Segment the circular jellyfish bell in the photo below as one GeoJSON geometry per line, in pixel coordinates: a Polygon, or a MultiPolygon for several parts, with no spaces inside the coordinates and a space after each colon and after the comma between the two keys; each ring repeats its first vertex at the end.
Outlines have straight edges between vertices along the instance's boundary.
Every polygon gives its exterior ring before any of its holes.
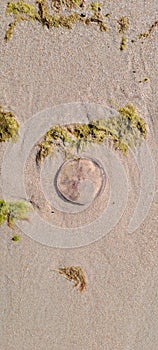
{"type": "Polygon", "coordinates": [[[106,178],[105,172],[101,165],[95,160],[85,157],[79,157],[74,159],[71,159],[63,163],[58,172],[57,177],[56,183],[57,189],[62,196],[67,200],[74,203],[74,204],[83,205],[89,204],[96,198],[103,188],[105,186],[106,178]]]}

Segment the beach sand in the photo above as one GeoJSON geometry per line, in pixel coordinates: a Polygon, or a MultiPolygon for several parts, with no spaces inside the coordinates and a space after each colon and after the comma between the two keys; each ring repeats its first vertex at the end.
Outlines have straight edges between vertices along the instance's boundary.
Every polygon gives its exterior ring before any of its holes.
{"type": "MultiPolygon", "coordinates": [[[[32,239],[16,228],[13,234],[19,234],[21,238],[19,242],[12,242],[13,232],[5,225],[1,226],[0,255],[1,282],[0,291],[0,310],[3,334],[0,340],[2,350],[128,350],[156,350],[158,342],[158,229],[158,175],[157,166],[158,128],[157,87],[158,27],[153,31],[149,37],[138,39],[138,34],[146,32],[157,19],[158,5],[157,0],[139,1],[114,0],[103,2],[104,11],[112,15],[105,20],[110,32],[100,32],[96,25],[85,26],[81,23],[74,25],[72,30],[60,29],[47,30],[38,23],[23,22],[18,24],[12,37],[7,44],[3,38],[11,17],[4,15],[7,1],[1,0],[0,23],[0,104],[7,110],[13,111],[21,125],[41,111],[54,106],[78,102],[84,104],[93,103],[115,108],[116,105],[123,106],[129,103],[135,106],[148,125],[147,140],[155,167],[155,190],[150,208],[141,225],[131,235],[126,230],[139,198],[140,181],[138,169],[129,155],[126,160],[121,156],[127,175],[129,188],[127,205],[117,225],[106,235],[88,245],[74,248],[64,248],[48,246],[32,239]],[[61,275],[52,270],[61,266],[81,266],[86,276],[87,283],[86,290],[81,293],[67,280],[61,275]],[[125,51],[120,50],[121,35],[117,28],[117,20],[123,16],[127,16],[129,20],[129,27],[126,33],[127,45],[125,51]]],[[[0,152],[1,164],[4,155],[8,145],[2,143],[0,152]]],[[[3,184],[1,184],[1,194],[3,197],[3,184]]],[[[31,179],[33,184],[34,177],[32,172],[31,179]]]]}

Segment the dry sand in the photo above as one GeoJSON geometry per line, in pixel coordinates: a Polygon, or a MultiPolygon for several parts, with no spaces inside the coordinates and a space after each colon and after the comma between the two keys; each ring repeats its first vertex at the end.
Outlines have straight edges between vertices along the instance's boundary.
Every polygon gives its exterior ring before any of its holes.
{"type": "MultiPolygon", "coordinates": [[[[22,239],[16,243],[11,241],[12,233],[5,225],[1,227],[0,249],[1,253],[0,264],[1,268],[0,307],[2,334],[0,338],[0,348],[4,350],[122,350],[158,350],[158,237],[157,233],[158,207],[158,173],[156,167],[156,189],[152,204],[145,219],[139,228],[132,234],[127,233],[127,224],[139,197],[139,175],[129,157],[127,162],[123,160],[128,175],[129,187],[129,203],[117,226],[101,239],[84,247],[68,249],[53,248],[35,241],[16,229],[22,239]],[[72,284],[60,275],[52,271],[60,266],[72,266],[80,265],[86,274],[87,282],[87,289],[82,293],[72,288],[72,284]]],[[[148,140],[155,166],[157,162],[158,132],[157,104],[158,98],[157,87],[158,27],[148,38],[131,42],[140,32],[145,32],[158,16],[158,0],[141,1],[112,0],[104,2],[104,8],[112,16],[106,21],[110,29],[110,33],[101,33],[95,25],[87,27],[79,24],[71,30],[57,29],[51,32],[39,25],[24,22],[19,25],[10,41],[6,44],[4,40],[4,34],[10,19],[4,15],[7,1],[1,0],[0,10],[0,104],[15,112],[20,123],[24,123],[41,110],[65,103],[81,102],[86,103],[97,103],[110,107],[113,101],[119,105],[134,104],[149,125],[148,140]],[[122,53],[119,48],[121,37],[117,30],[117,19],[123,16],[128,16],[130,24],[127,34],[127,48],[122,53]],[[141,82],[145,77],[150,78],[145,82],[141,82]]],[[[1,145],[1,160],[7,145],[1,145]]]]}

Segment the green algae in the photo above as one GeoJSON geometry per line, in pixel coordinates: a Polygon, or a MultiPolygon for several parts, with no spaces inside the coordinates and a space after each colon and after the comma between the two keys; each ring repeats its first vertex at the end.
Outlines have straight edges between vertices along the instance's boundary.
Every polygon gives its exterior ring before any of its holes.
{"type": "Polygon", "coordinates": [[[9,24],[5,37],[6,41],[10,39],[18,22],[25,20],[30,21],[35,21],[45,26],[49,29],[61,27],[67,29],[72,29],[73,25],[78,22],[81,22],[85,24],[96,23],[101,31],[108,31],[107,27],[104,20],[106,16],[103,16],[101,9],[98,3],[91,2],[91,4],[84,8],[84,14],[83,11],[83,1],[77,0],[52,0],[51,5],[51,9],[48,0],[36,0],[35,4],[31,5],[27,3],[22,0],[15,2],[8,2],[6,10],[6,14],[12,15],[14,19],[12,23],[9,24]]]}
{"type": "Polygon", "coordinates": [[[62,125],[55,125],[50,128],[44,136],[42,140],[38,145],[38,151],[36,156],[36,160],[38,165],[48,156],[54,153],[59,151],[64,152],[65,156],[70,153],[81,150],[82,151],[87,145],[94,144],[101,144],[107,139],[111,141],[115,149],[120,150],[124,155],[128,153],[127,152],[129,147],[135,147],[142,139],[146,137],[147,130],[145,121],[139,116],[134,106],[128,104],[124,107],[120,107],[118,111],[118,116],[107,119],[97,119],[93,120],[87,124],[75,123],[62,125]]]}
{"type": "Polygon", "coordinates": [[[8,2],[6,12],[8,14],[20,15],[22,14],[26,15],[31,19],[35,20],[37,16],[37,14],[35,6],[24,2],[23,0],[19,0],[19,1],[15,3],[16,2],[8,2]]]}
{"type": "Polygon", "coordinates": [[[125,35],[124,34],[128,29],[129,25],[129,21],[127,17],[125,16],[122,17],[117,21],[118,25],[118,30],[121,35],[122,33],[122,37],[120,45],[120,50],[123,51],[126,49],[127,43],[127,39],[125,35]]]}
{"type": "Polygon", "coordinates": [[[0,199],[0,225],[7,223],[8,227],[12,228],[16,220],[27,220],[26,215],[28,211],[30,211],[31,208],[29,204],[24,201],[11,202],[7,202],[2,199],[0,199]]]}
{"type": "Polygon", "coordinates": [[[127,40],[126,36],[123,35],[122,38],[120,45],[120,50],[123,51],[126,49],[127,44],[127,40]]]}
{"type": "Polygon", "coordinates": [[[14,21],[13,22],[9,24],[7,31],[6,30],[5,40],[8,41],[11,37],[18,22],[25,20],[30,21],[32,21],[39,20],[39,16],[34,5],[31,5],[27,3],[22,0],[20,0],[16,2],[8,2],[6,9],[6,14],[15,16],[14,17],[14,21]]]}
{"type": "Polygon", "coordinates": [[[16,235],[15,234],[12,238],[12,241],[16,242],[20,240],[20,236],[16,235]]]}
{"type": "Polygon", "coordinates": [[[4,142],[10,140],[11,140],[16,143],[18,136],[19,125],[15,118],[14,114],[11,112],[4,112],[2,107],[0,105],[0,142],[4,142]]]}
{"type": "Polygon", "coordinates": [[[10,41],[9,40],[13,34],[15,28],[17,24],[18,20],[17,19],[13,21],[15,22],[10,23],[7,30],[6,29],[5,39],[6,41],[10,41]]]}
{"type": "Polygon", "coordinates": [[[138,114],[134,106],[132,105],[127,104],[125,107],[120,107],[119,110],[120,115],[127,119],[130,127],[132,131],[137,130],[140,132],[140,136],[144,138],[146,138],[147,132],[147,127],[145,122],[138,114]]]}

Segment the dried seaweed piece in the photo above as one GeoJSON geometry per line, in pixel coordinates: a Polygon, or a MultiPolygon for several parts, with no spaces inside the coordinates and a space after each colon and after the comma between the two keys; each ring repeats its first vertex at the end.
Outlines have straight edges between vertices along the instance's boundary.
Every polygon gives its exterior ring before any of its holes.
{"type": "Polygon", "coordinates": [[[158,27],[158,20],[156,20],[149,28],[147,32],[142,33],[138,35],[139,39],[144,38],[145,38],[149,37],[152,32],[153,31],[157,28],[155,27],[158,27]]]}
{"type": "Polygon", "coordinates": [[[127,17],[125,16],[121,17],[117,22],[118,22],[119,32],[119,33],[123,33],[122,34],[128,29],[129,25],[129,21],[127,17]]]}
{"type": "Polygon", "coordinates": [[[62,11],[63,8],[65,8],[69,10],[76,8],[82,7],[83,3],[83,1],[79,0],[52,0],[52,8],[58,11],[62,11]]]}
{"type": "Polygon", "coordinates": [[[53,22],[52,16],[49,14],[49,10],[47,5],[47,1],[45,0],[37,0],[36,3],[38,4],[39,14],[39,20],[42,24],[47,26],[49,29],[52,28],[53,24],[52,22],[53,22]]]}
{"type": "Polygon", "coordinates": [[[75,283],[73,287],[75,287],[79,286],[79,291],[82,292],[86,287],[86,280],[85,275],[81,267],[79,266],[70,266],[72,267],[68,267],[60,268],[57,270],[59,273],[64,275],[64,277],[70,281],[76,282],[75,283]]]}
{"type": "Polygon", "coordinates": [[[4,112],[1,106],[0,107],[0,142],[4,142],[10,140],[14,141],[15,142],[17,141],[18,135],[19,125],[15,118],[14,114],[11,112],[4,112]]]}
{"type": "Polygon", "coordinates": [[[18,20],[17,19],[15,20],[11,23],[9,25],[5,35],[5,40],[8,41],[9,41],[9,40],[13,34],[15,28],[17,24],[18,20]]]}
{"type": "Polygon", "coordinates": [[[0,225],[4,224],[6,222],[9,228],[13,228],[14,222],[17,220],[27,220],[26,214],[31,208],[29,204],[24,201],[11,202],[7,202],[2,199],[0,199],[0,225]]]}
{"type": "Polygon", "coordinates": [[[109,32],[109,30],[107,26],[104,22],[104,20],[98,17],[93,17],[93,16],[89,18],[88,17],[85,21],[85,24],[94,23],[98,24],[100,31],[109,32]]]}
{"type": "Polygon", "coordinates": [[[97,2],[94,2],[90,3],[90,4],[88,8],[93,14],[93,15],[89,17],[88,15],[85,21],[86,24],[92,23],[93,22],[98,24],[101,32],[102,31],[108,32],[109,30],[105,22],[104,21],[104,17],[102,13],[101,4],[97,2]]]}
{"type": "Polygon", "coordinates": [[[52,21],[53,27],[61,27],[69,29],[72,29],[73,24],[77,22],[78,21],[80,21],[80,16],[76,13],[74,13],[72,14],[64,16],[66,15],[53,15],[52,17],[52,21]]]}
{"type": "Polygon", "coordinates": [[[127,43],[127,39],[125,35],[124,34],[127,30],[129,26],[129,21],[127,17],[125,16],[122,17],[117,21],[118,25],[118,30],[120,34],[123,34],[122,37],[120,45],[120,50],[123,51],[126,49],[127,43]]]}

